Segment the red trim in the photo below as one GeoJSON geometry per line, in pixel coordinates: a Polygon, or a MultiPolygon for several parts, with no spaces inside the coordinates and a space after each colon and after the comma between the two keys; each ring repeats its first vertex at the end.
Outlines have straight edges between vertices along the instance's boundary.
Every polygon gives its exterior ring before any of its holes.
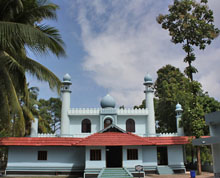
{"type": "Polygon", "coordinates": [[[118,146],[139,145],[181,145],[190,143],[190,138],[193,138],[191,137],[184,136],[162,137],[141,137],[131,133],[108,132],[107,132],[103,132],[105,133],[98,133],[92,134],[92,135],[85,138],[55,137],[10,137],[0,138],[0,145],[3,146],[118,146]]]}

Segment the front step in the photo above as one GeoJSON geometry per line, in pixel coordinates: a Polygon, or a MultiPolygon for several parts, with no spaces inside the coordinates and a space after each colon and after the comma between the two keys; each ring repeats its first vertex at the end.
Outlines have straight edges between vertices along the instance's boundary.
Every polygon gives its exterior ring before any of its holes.
{"type": "Polygon", "coordinates": [[[174,174],[173,170],[168,166],[157,166],[157,170],[158,174],[162,175],[167,174],[174,174]]]}
{"type": "Polygon", "coordinates": [[[120,178],[131,178],[133,177],[126,169],[122,168],[103,168],[103,169],[98,176],[98,178],[117,178],[115,177],[120,178]]]}

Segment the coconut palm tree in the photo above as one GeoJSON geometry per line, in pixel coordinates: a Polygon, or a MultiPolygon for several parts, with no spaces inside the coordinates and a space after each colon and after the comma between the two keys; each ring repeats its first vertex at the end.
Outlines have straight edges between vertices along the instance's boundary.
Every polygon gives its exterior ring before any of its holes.
{"type": "Polygon", "coordinates": [[[22,136],[25,132],[25,125],[24,114],[21,106],[25,104],[28,106],[28,92],[26,78],[26,73],[31,74],[41,81],[47,81],[49,84],[51,89],[57,89],[58,93],[61,84],[60,80],[49,70],[39,63],[27,56],[27,48],[36,54],[47,54],[51,52],[57,56],[64,56],[65,52],[63,48],[64,44],[57,29],[41,23],[45,19],[56,19],[56,11],[59,7],[57,5],[50,3],[46,0],[1,0],[0,3],[0,77],[0,105],[1,103],[0,112],[0,120],[2,124],[0,132],[6,130],[6,135],[10,135],[7,131],[10,132],[13,124],[16,128],[16,136],[22,136]],[[19,96],[23,96],[25,102],[19,101],[19,96]]]}

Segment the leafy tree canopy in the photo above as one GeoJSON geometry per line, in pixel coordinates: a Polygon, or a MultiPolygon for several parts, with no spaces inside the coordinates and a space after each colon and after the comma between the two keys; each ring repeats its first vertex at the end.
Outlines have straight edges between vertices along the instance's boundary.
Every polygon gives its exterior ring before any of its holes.
{"type": "Polygon", "coordinates": [[[193,74],[197,72],[197,70],[191,63],[196,59],[193,46],[199,47],[199,49],[204,50],[207,45],[211,44],[212,40],[218,36],[220,30],[214,26],[213,21],[214,23],[213,11],[209,9],[207,4],[207,0],[201,0],[200,3],[195,0],[174,0],[174,4],[169,6],[169,14],[164,15],[160,14],[157,18],[157,22],[162,25],[162,28],[168,30],[171,37],[171,41],[176,44],[180,43],[183,44],[182,48],[188,55],[184,58],[184,62],[188,63],[188,68],[187,66],[185,70],[185,74],[193,81],[193,74]]]}
{"type": "MultiPolygon", "coordinates": [[[[208,93],[203,91],[201,84],[195,81],[191,82],[179,69],[175,67],[170,65],[166,65],[157,71],[158,76],[156,81],[154,85],[155,89],[155,111],[156,119],[159,125],[157,132],[176,132],[176,118],[175,107],[177,103],[181,103],[183,110],[183,121],[181,125],[184,126],[185,134],[191,136],[193,135],[197,137],[204,135],[208,135],[208,128],[205,124],[204,115],[208,113],[220,110],[220,102],[209,96],[208,93]],[[194,95],[191,89],[193,84],[196,92],[196,107],[192,107],[194,100],[194,95]]],[[[135,108],[145,108],[145,103],[144,99],[140,106],[135,106],[135,108]]]]}

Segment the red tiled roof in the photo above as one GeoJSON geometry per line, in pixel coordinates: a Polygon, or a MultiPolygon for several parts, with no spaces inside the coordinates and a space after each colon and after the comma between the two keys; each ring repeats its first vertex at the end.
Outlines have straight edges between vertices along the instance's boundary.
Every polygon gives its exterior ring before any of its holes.
{"type": "Polygon", "coordinates": [[[143,139],[143,137],[140,137],[136,135],[130,133],[112,132],[106,132],[102,133],[96,133],[92,135],[87,137],[79,142],[77,145],[82,146],[118,146],[135,145],[151,145],[152,143],[148,141],[143,139]]]}
{"type": "Polygon", "coordinates": [[[92,135],[85,138],[78,138],[56,137],[10,137],[0,138],[0,145],[5,146],[118,146],[139,145],[174,145],[187,144],[191,141],[189,141],[189,137],[184,136],[178,137],[177,136],[173,137],[141,137],[131,133],[109,132],[106,132],[102,133],[96,133],[92,135]]]}
{"type": "Polygon", "coordinates": [[[174,136],[172,137],[148,137],[142,138],[146,141],[153,142],[153,145],[179,145],[186,144],[190,143],[189,138],[188,136],[174,136]]]}
{"type": "Polygon", "coordinates": [[[0,145],[7,146],[43,146],[72,146],[76,144],[76,143],[82,139],[83,138],[74,138],[56,137],[6,137],[4,138],[0,138],[0,145]]]}

